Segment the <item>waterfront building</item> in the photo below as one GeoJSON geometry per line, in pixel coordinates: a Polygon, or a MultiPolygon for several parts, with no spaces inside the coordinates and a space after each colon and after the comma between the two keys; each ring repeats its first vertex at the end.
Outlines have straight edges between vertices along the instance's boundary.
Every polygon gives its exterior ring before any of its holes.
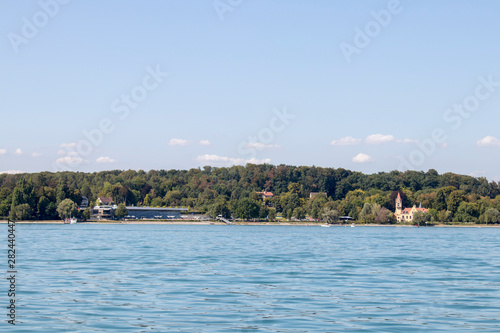
{"type": "MultiPolygon", "coordinates": [[[[148,207],[127,206],[128,215],[124,217],[127,219],[138,219],[136,220],[145,219],[149,220],[160,219],[164,220],[169,219],[181,219],[181,212],[187,212],[188,208],[170,208],[148,207]]],[[[101,205],[93,207],[91,214],[91,219],[104,220],[110,220],[114,219],[114,212],[118,207],[115,205],[101,205]]]]}
{"type": "Polygon", "coordinates": [[[99,205],[101,206],[94,206],[92,210],[90,215],[91,219],[106,220],[110,220],[114,218],[114,211],[116,210],[117,206],[103,205],[99,205]]]}
{"type": "Polygon", "coordinates": [[[180,219],[181,217],[181,212],[187,212],[188,208],[165,208],[149,207],[145,207],[127,206],[128,215],[124,218],[129,219],[180,219]]]}
{"type": "Polygon", "coordinates": [[[395,213],[394,213],[397,220],[397,222],[412,222],[413,220],[414,214],[419,211],[423,212],[425,213],[429,211],[428,209],[424,208],[423,209],[421,205],[417,208],[415,204],[412,208],[403,208],[402,203],[402,199],[400,195],[400,193],[399,192],[395,202],[395,213]]]}

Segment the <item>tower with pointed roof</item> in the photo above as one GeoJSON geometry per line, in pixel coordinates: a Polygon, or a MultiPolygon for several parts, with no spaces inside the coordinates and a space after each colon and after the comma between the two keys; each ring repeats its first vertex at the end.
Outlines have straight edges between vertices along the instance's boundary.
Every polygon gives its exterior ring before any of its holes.
{"type": "Polygon", "coordinates": [[[395,202],[395,209],[396,207],[395,214],[397,215],[402,213],[402,199],[399,192],[398,191],[398,195],[395,202]]]}

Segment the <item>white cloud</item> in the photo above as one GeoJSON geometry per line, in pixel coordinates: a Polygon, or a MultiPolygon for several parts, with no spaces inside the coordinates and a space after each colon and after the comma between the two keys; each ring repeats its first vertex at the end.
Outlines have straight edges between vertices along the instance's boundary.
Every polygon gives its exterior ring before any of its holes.
{"type": "Polygon", "coordinates": [[[181,146],[185,146],[185,145],[189,144],[188,140],[181,139],[177,138],[172,138],[169,142],[168,144],[172,146],[177,145],[181,146]]]}
{"type": "Polygon", "coordinates": [[[81,158],[82,157],[77,157],[67,156],[57,159],[56,162],[58,164],[66,164],[71,166],[72,165],[78,165],[82,163],[88,163],[88,161],[81,158]]]}
{"type": "Polygon", "coordinates": [[[260,150],[268,148],[280,148],[280,146],[276,144],[266,144],[258,142],[251,142],[253,143],[249,143],[244,147],[246,148],[260,150]]]}
{"type": "Polygon", "coordinates": [[[469,176],[476,177],[481,177],[486,175],[486,172],[483,170],[478,170],[474,171],[470,173],[469,172],[469,176]]]}
{"type": "Polygon", "coordinates": [[[500,139],[498,139],[492,136],[487,136],[482,139],[478,141],[477,140],[477,145],[480,146],[500,146],[500,139]]]}
{"type": "Polygon", "coordinates": [[[79,156],[78,152],[74,151],[66,150],[59,149],[57,153],[60,155],[75,156],[79,156]]]}
{"type": "Polygon", "coordinates": [[[215,155],[206,154],[196,157],[196,161],[203,163],[220,163],[234,165],[244,165],[248,163],[259,164],[270,163],[271,161],[270,159],[266,159],[260,160],[254,158],[250,159],[237,158],[215,155]]]}
{"type": "Polygon", "coordinates": [[[76,148],[77,144],[76,142],[73,142],[69,143],[64,143],[60,144],[60,147],[63,148],[76,148]]]}
{"type": "Polygon", "coordinates": [[[16,155],[22,155],[23,153],[21,149],[19,148],[17,148],[15,152],[16,155]]]}
{"type": "Polygon", "coordinates": [[[6,171],[0,171],[0,174],[17,174],[24,173],[23,171],[17,170],[8,170],[6,171]]]}
{"type": "Polygon", "coordinates": [[[0,149],[0,155],[3,155],[7,153],[7,149],[0,149]]]}
{"type": "Polygon", "coordinates": [[[361,141],[361,139],[356,139],[350,136],[349,136],[336,140],[332,140],[330,143],[330,145],[337,146],[342,146],[355,145],[360,143],[361,141]]]}
{"type": "Polygon", "coordinates": [[[404,139],[398,139],[397,142],[400,143],[408,144],[413,143],[418,143],[418,140],[406,138],[404,139]]]}
{"type": "Polygon", "coordinates": [[[116,160],[109,157],[103,157],[105,156],[101,157],[100,157],[96,159],[96,162],[99,163],[114,163],[116,160]]]}
{"type": "Polygon", "coordinates": [[[271,163],[271,159],[267,158],[268,159],[261,159],[261,160],[254,158],[249,159],[245,160],[245,163],[258,164],[267,164],[271,163]]]}
{"type": "Polygon", "coordinates": [[[448,147],[448,143],[446,142],[442,144],[441,147],[445,149],[448,147]]]}
{"type": "Polygon", "coordinates": [[[395,140],[394,136],[393,135],[373,134],[374,135],[370,135],[366,138],[365,142],[369,144],[377,144],[386,143],[395,140]]]}
{"type": "Polygon", "coordinates": [[[37,152],[33,152],[31,155],[33,156],[31,157],[39,157],[43,154],[41,154],[37,152]]]}
{"type": "Polygon", "coordinates": [[[364,163],[373,162],[374,160],[372,157],[368,155],[363,153],[359,153],[359,154],[355,156],[352,160],[353,162],[358,163],[364,163]]]}
{"type": "Polygon", "coordinates": [[[200,145],[204,145],[207,146],[211,144],[212,143],[208,140],[200,140],[199,143],[200,145]]]}

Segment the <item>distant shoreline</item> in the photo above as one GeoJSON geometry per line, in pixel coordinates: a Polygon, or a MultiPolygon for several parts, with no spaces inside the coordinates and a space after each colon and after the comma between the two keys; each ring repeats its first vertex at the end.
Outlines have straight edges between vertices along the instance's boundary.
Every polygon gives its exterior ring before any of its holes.
{"type": "MultiPolygon", "coordinates": [[[[225,223],[217,221],[184,221],[180,220],[166,221],[154,221],[148,220],[146,221],[96,221],[78,222],[78,224],[117,224],[140,225],[225,225],[225,223]]],[[[317,222],[262,222],[238,221],[231,225],[273,226],[319,226],[325,223],[317,222]]],[[[499,228],[500,224],[483,224],[464,223],[452,225],[440,224],[433,225],[428,227],[449,228],[457,227],[462,228],[466,227],[473,228],[499,228]]],[[[355,223],[355,227],[417,227],[417,226],[406,224],[367,224],[355,223]]],[[[45,221],[16,221],[16,224],[64,224],[64,222],[60,220],[49,220],[45,221]]],[[[332,224],[331,227],[346,227],[350,226],[350,222],[346,224],[332,224]]],[[[7,220],[0,220],[0,224],[6,224],[7,220]]]]}

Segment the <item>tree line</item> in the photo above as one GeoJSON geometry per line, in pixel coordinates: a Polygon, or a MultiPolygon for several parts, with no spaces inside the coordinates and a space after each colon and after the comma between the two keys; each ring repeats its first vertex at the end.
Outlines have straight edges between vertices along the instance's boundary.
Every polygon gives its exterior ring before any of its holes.
{"type": "MultiPolygon", "coordinates": [[[[340,168],[327,168],[311,166],[263,165],[246,164],[248,165],[216,168],[208,166],[186,170],[125,170],[114,170],[90,173],[76,172],[46,172],[0,175],[0,216],[16,219],[39,220],[57,219],[61,217],[58,207],[66,199],[80,205],[82,196],[86,196],[92,206],[99,197],[110,197],[118,204],[129,206],[174,207],[187,207],[192,211],[208,214],[213,217],[220,215],[245,219],[256,218],[274,220],[278,214],[287,219],[302,219],[308,217],[319,219],[332,216],[348,216],[364,222],[394,223],[395,198],[399,192],[402,197],[404,207],[421,206],[431,210],[418,218],[427,221],[485,222],[490,223],[500,222],[500,183],[470,176],[451,173],[438,174],[437,170],[421,171],[401,171],[381,172],[369,175],[340,168]],[[263,199],[259,192],[272,192],[274,197],[263,199]],[[311,197],[310,192],[320,192],[311,197]]],[[[77,213],[85,217],[90,214],[88,210],[77,213]]],[[[65,206],[75,207],[67,200],[65,206]]]]}

